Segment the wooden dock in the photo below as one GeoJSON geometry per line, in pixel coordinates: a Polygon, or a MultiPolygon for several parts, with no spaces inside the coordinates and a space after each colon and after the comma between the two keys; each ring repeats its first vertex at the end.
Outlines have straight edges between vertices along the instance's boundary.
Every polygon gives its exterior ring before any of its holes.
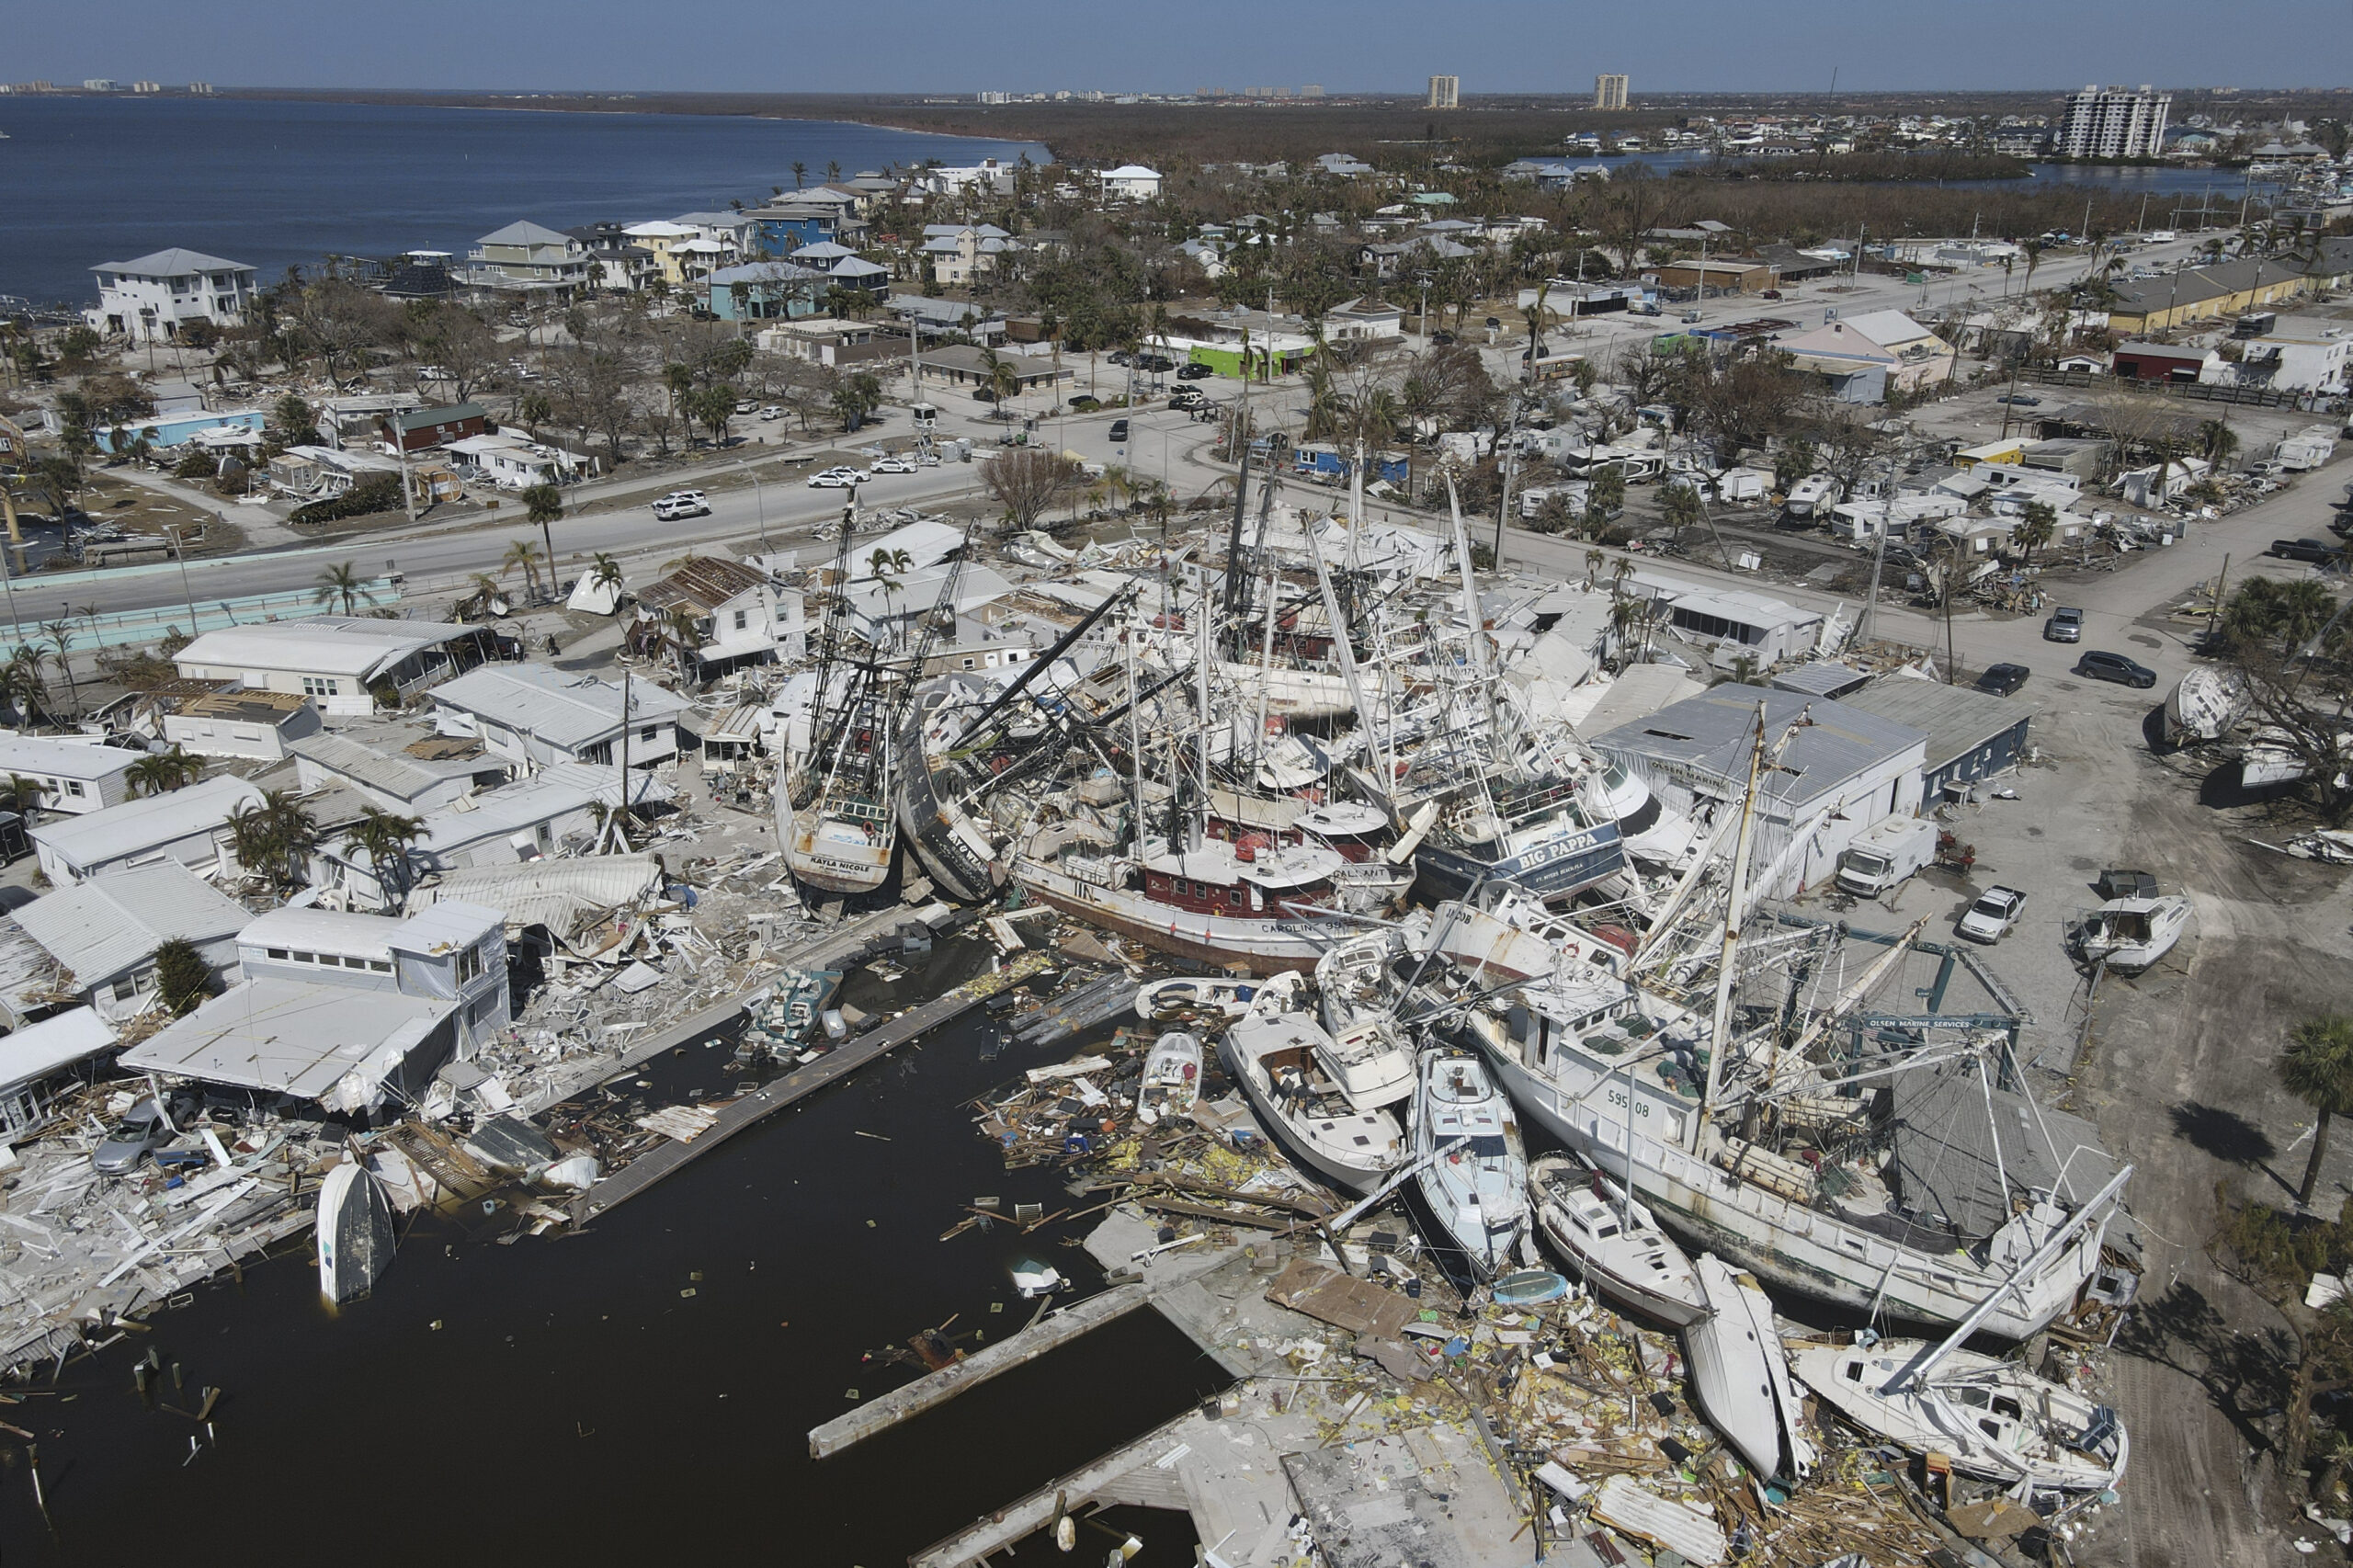
{"type": "Polygon", "coordinates": [[[998,994],[1054,965],[1054,960],[1045,953],[1028,953],[896,1017],[720,1108],[711,1126],[688,1142],[670,1142],[652,1150],[580,1196],[571,1207],[576,1226],[615,1209],[738,1133],[998,994]]]}
{"type": "Polygon", "coordinates": [[[984,1347],[946,1368],[845,1413],[809,1431],[812,1458],[824,1460],[1006,1372],[1010,1371],[1088,1332],[1149,1303],[1153,1289],[1140,1282],[1118,1286],[1081,1301],[995,1344],[984,1347]]]}

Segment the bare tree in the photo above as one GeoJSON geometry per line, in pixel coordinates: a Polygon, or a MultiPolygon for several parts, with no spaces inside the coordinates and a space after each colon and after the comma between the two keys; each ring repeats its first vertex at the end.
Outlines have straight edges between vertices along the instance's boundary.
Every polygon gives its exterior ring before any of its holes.
{"type": "Polygon", "coordinates": [[[1073,493],[1081,472],[1080,466],[1058,454],[1037,449],[1018,449],[1003,452],[987,464],[983,481],[990,494],[1006,507],[1005,521],[1014,529],[1030,529],[1051,506],[1073,493]]]}

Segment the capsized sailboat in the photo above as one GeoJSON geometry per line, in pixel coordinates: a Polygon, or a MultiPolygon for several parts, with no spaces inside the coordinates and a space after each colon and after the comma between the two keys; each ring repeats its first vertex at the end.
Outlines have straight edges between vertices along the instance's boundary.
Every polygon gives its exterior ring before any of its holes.
{"type": "Polygon", "coordinates": [[[331,1305],[341,1305],[369,1291],[394,1256],[395,1237],[391,1205],[381,1183],[369,1173],[360,1158],[349,1155],[327,1174],[320,1187],[315,1222],[321,1295],[331,1305]]]}
{"type": "Polygon", "coordinates": [[[1919,1340],[1881,1340],[1870,1345],[1801,1345],[1790,1353],[1797,1373],[1809,1389],[1862,1429],[1916,1453],[1941,1452],[1963,1473],[2005,1483],[2080,1491],[2111,1488],[2122,1478],[2129,1458],[2129,1436],[2113,1410],[2014,1363],[1964,1349],[1949,1349],[1921,1375],[1934,1347],[1919,1340]]]}
{"type": "Polygon", "coordinates": [[[1802,1481],[1812,1470],[1817,1454],[1804,1429],[1802,1413],[1773,1318],[1772,1303],[1752,1278],[1733,1269],[1712,1255],[1702,1255],[1694,1267],[1708,1310],[1684,1328],[1684,1339],[1697,1405],[1717,1430],[1761,1474],[1802,1481]]]}

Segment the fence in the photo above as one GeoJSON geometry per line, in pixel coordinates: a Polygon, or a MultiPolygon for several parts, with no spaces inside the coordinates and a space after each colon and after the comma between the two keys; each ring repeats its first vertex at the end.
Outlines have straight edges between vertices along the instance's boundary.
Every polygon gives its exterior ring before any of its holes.
{"type": "Polygon", "coordinates": [[[2231,385],[2140,381],[2076,369],[2063,370],[2027,369],[2020,371],[2020,380],[2045,386],[2089,387],[2100,383],[2147,394],[2268,408],[2297,406],[2298,393],[2275,389],[2231,385]]]}
{"type": "MultiPolygon", "coordinates": [[[[176,631],[191,635],[237,625],[337,613],[341,605],[321,605],[316,590],[305,588],[197,603],[192,617],[188,604],[97,615],[63,617],[70,631],[72,650],[155,642],[176,631]]],[[[359,584],[354,590],[355,608],[362,611],[397,607],[403,599],[404,585],[387,576],[359,584]]],[[[10,629],[18,643],[40,638],[39,612],[22,607],[16,588],[12,585],[6,602],[10,629]]]]}

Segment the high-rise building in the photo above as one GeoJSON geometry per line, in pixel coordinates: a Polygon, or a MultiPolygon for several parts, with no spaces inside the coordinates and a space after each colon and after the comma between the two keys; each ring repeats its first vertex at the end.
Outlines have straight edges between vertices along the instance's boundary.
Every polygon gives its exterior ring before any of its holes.
{"type": "Polygon", "coordinates": [[[1597,75],[1593,108],[1597,110],[1624,110],[1628,105],[1628,75],[1624,74],[1603,74],[1597,75]]]}
{"type": "Polygon", "coordinates": [[[2100,87],[2095,85],[2069,96],[2065,114],[2054,139],[2053,152],[2067,157],[2131,158],[2152,157],[2161,154],[2169,113],[2170,93],[2157,93],[2145,84],[2135,91],[2120,87],[2100,87]]]}
{"type": "Polygon", "coordinates": [[[1428,93],[1427,108],[1433,109],[1455,109],[1459,105],[1459,78],[1454,74],[1442,75],[1433,75],[1428,78],[1428,93]]]}

